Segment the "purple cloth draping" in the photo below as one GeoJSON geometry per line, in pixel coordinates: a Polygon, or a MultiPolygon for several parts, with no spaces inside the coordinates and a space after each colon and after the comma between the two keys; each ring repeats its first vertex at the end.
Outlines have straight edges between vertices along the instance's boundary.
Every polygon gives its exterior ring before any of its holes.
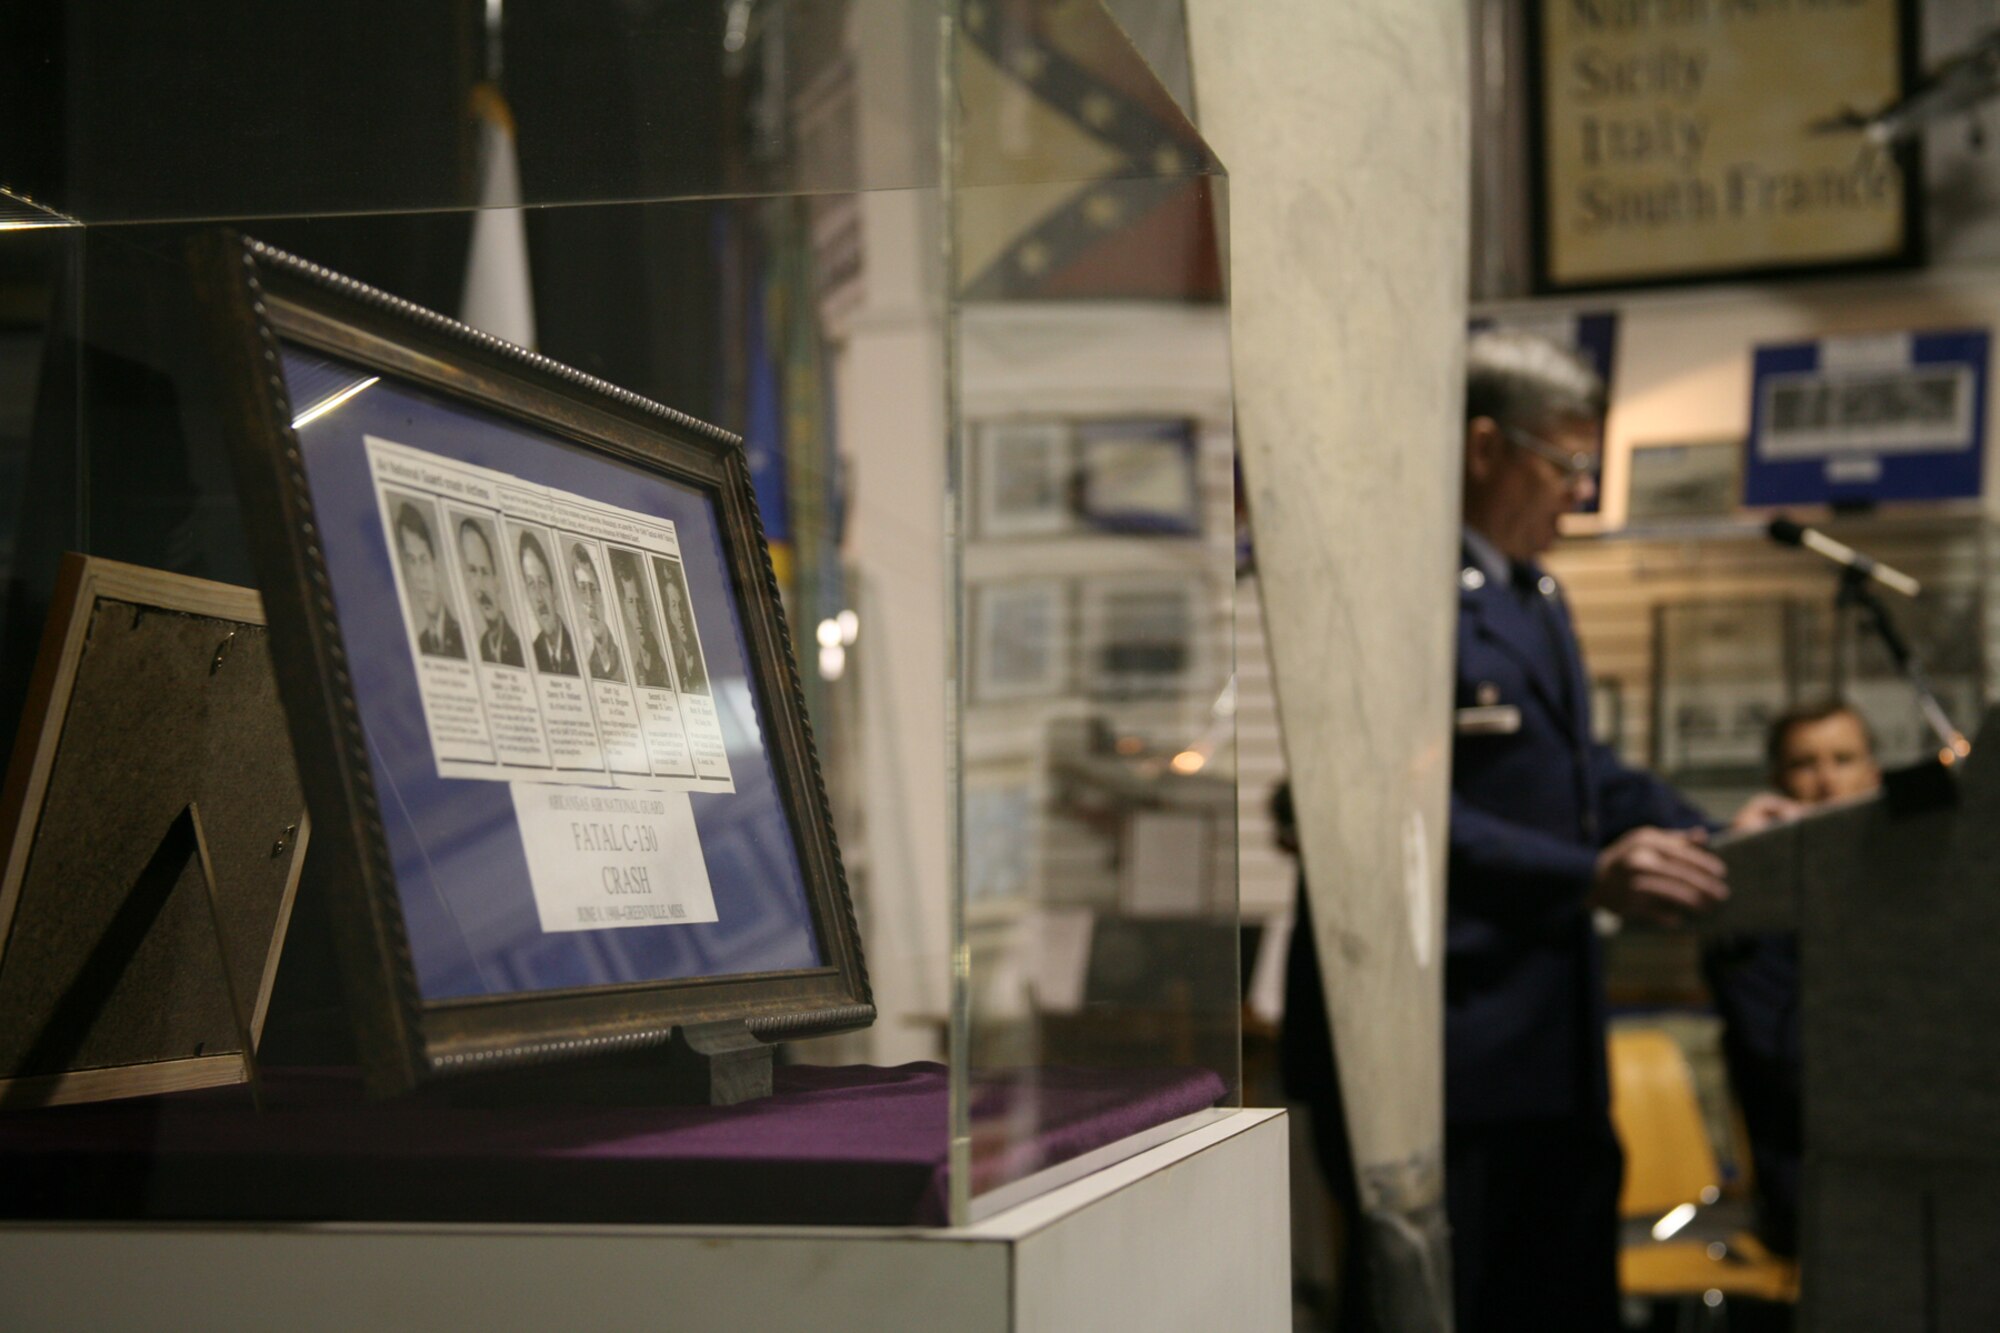
{"type": "MultiPolygon", "coordinates": [[[[0,1112],[0,1215],[11,1217],[853,1225],[937,1225],[945,1222],[949,1079],[943,1065],[920,1063],[891,1068],[790,1066],[775,1070],[773,1096],[733,1107],[467,1107],[418,1102],[366,1102],[351,1071],[273,1070],[265,1076],[266,1109],[254,1111],[244,1088],[216,1089],[84,1106],[0,1112]]],[[[1226,1089],[1208,1069],[1050,1069],[1022,1070],[974,1083],[973,1186],[976,1193],[1217,1104],[1226,1089]]]]}

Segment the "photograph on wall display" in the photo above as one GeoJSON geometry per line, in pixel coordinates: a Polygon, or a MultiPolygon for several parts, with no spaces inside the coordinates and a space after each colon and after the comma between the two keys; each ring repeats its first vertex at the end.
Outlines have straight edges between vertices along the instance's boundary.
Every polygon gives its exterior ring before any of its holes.
{"type": "Polygon", "coordinates": [[[1655,690],[1652,762],[1656,769],[1689,789],[1756,784],[1764,773],[1766,734],[1770,722],[1801,698],[1806,645],[1822,630],[1818,609],[1790,597],[1755,598],[1663,604],[1654,609],[1655,690]]]}
{"type": "Polygon", "coordinates": [[[1919,7],[1913,0],[1843,0],[1839,3],[1729,3],[1611,4],[1539,0],[1525,5],[1533,254],[1537,289],[1556,291],[1916,263],[1923,237],[1920,164],[1875,117],[1902,100],[1918,75],[1919,7]]]}
{"type": "Polygon", "coordinates": [[[1196,675],[1197,659],[1195,590],[1179,578],[1136,577],[1096,580],[1084,585],[1082,601],[1084,659],[1088,665],[1086,687],[1094,694],[1107,697],[1170,694],[1192,688],[1196,675]]]}
{"type": "Polygon", "coordinates": [[[1077,427],[1079,458],[1078,506],[1084,520],[1095,528],[1110,531],[1190,535],[1200,531],[1200,501],[1196,470],[1196,443],[1191,420],[1136,420],[1084,422],[1077,427]]]}
{"type": "Polygon", "coordinates": [[[976,589],[971,690],[974,700],[985,701],[1041,697],[1060,693],[1069,683],[1069,630],[1066,589],[1059,581],[1041,580],[984,585],[976,589]]]}
{"type": "Polygon", "coordinates": [[[272,661],[307,798],[334,831],[321,839],[337,951],[370,1089],[398,1093],[439,1076],[660,1043],[691,1023],[732,1028],[732,1040],[838,1032],[872,1022],[872,998],[740,439],[271,248],[216,230],[189,247],[255,562],[271,619],[272,661]]]}
{"type": "Polygon", "coordinates": [[[1023,897],[1035,883],[1035,869],[1042,842],[1040,814],[1030,780],[1010,775],[968,774],[965,787],[963,840],[965,848],[966,883],[965,896],[969,902],[1023,897]]]}
{"type": "Polygon", "coordinates": [[[692,612],[682,565],[677,559],[654,558],[653,563],[664,613],[668,648],[680,690],[686,694],[705,695],[709,692],[707,673],[692,612]]]}
{"type": "Polygon", "coordinates": [[[468,604],[474,612],[473,630],[478,661],[487,666],[525,669],[524,647],[517,625],[518,613],[508,585],[501,549],[492,518],[448,507],[446,511],[468,604]]]}
{"type": "Polygon", "coordinates": [[[453,610],[448,577],[438,549],[436,511],[428,501],[415,496],[385,489],[384,497],[391,516],[392,548],[411,625],[412,639],[417,651],[428,656],[464,660],[466,655],[462,628],[453,610]]]}
{"type": "Polygon", "coordinates": [[[986,537],[1046,535],[1070,530],[1075,524],[1071,494],[1074,469],[1069,429],[1062,421],[1037,422],[987,422],[977,427],[978,461],[977,509],[979,534],[986,537]]]}
{"type": "Polygon", "coordinates": [[[1631,448],[1626,466],[1628,470],[1626,523],[1630,525],[1725,517],[1735,512],[1741,499],[1743,440],[1732,438],[1688,443],[1637,443],[1631,448]]]}
{"type": "Polygon", "coordinates": [[[1791,504],[1863,505],[1891,501],[1962,499],[1983,495],[1988,382],[1991,357],[1991,332],[1976,327],[1861,333],[1755,346],[1753,350],[1749,441],[1745,456],[1744,502],[1752,506],[1791,504]]]}

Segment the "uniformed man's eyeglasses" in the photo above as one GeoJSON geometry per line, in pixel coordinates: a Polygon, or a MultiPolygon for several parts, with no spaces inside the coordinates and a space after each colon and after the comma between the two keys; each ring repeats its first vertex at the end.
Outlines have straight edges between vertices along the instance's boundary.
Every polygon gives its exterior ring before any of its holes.
{"type": "Polygon", "coordinates": [[[1534,434],[1511,427],[1501,427],[1501,433],[1512,443],[1546,460],[1558,468],[1566,482],[1573,483],[1584,478],[1596,479],[1601,471],[1601,459],[1597,453],[1585,451],[1570,451],[1534,434]]]}

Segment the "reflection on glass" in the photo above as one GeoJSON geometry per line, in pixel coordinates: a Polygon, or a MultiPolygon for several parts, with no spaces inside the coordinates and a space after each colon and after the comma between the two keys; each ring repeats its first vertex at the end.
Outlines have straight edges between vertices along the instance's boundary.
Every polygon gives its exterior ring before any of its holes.
{"type": "Polygon", "coordinates": [[[965,975],[962,999],[969,1210],[976,1216],[1055,1183],[1077,1154],[1117,1143],[1130,1152],[1237,1098],[1240,994],[1233,691],[1234,507],[1229,366],[1215,222],[1221,199],[1199,139],[1123,37],[1097,30],[1095,6],[968,7],[957,67],[962,114],[957,182],[958,504],[965,540],[960,611],[965,649],[958,747],[965,975]]]}

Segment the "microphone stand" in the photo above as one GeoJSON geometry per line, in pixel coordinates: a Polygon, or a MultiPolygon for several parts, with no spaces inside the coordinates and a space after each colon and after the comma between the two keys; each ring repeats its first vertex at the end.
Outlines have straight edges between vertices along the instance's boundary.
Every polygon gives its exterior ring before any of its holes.
{"type": "Polygon", "coordinates": [[[1970,754],[1970,742],[1951,722],[1938,700],[1924,672],[1897,628],[1889,611],[1871,585],[1869,571],[1850,566],[1842,569],[1836,606],[1842,609],[1853,607],[1865,613],[1865,622],[1881,640],[1898,670],[1912,688],[1923,716],[1940,743],[1939,760],[1948,766],[1970,754]]]}

